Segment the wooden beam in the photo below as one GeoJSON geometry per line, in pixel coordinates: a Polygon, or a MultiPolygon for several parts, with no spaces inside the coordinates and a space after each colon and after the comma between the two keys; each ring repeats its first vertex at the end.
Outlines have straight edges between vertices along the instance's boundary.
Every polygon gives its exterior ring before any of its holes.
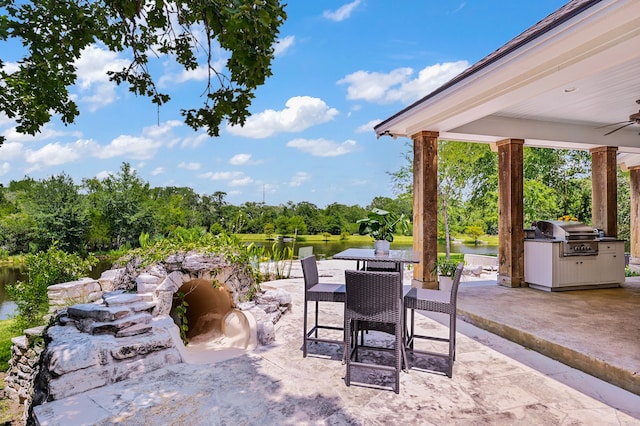
{"type": "Polygon", "coordinates": [[[413,286],[433,289],[438,288],[437,276],[433,271],[437,257],[438,248],[437,243],[437,181],[437,152],[438,132],[422,131],[412,135],[414,152],[413,173],[414,185],[413,228],[413,250],[420,255],[420,263],[415,265],[413,286]]]}
{"type": "Polygon", "coordinates": [[[592,155],[592,222],[593,226],[604,231],[605,236],[616,237],[618,233],[617,222],[617,165],[616,158],[618,147],[603,146],[589,150],[592,155]]]}
{"type": "Polygon", "coordinates": [[[629,168],[630,174],[630,254],[629,265],[632,270],[636,272],[640,272],[640,189],[640,166],[637,166],[629,168]]]}
{"type": "Polygon", "coordinates": [[[499,239],[498,254],[498,274],[497,278],[498,284],[509,287],[519,287],[526,286],[524,279],[524,237],[523,214],[523,139],[508,139],[497,142],[498,156],[499,221],[498,228],[499,239]]]}

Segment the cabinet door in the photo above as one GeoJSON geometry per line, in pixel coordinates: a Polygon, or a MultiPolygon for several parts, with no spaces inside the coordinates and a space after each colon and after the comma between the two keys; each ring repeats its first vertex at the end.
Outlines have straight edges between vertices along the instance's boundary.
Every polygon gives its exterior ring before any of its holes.
{"type": "Polygon", "coordinates": [[[597,272],[600,283],[623,283],[625,278],[624,273],[625,267],[624,242],[601,242],[599,245],[599,260],[600,268],[597,272]]]}
{"type": "Polygon", "coordinates": [[[597,256],[571,256],[569,257],[561,258],[558,263],[558,287],[591,284],[599,281],[601,272],[597,261],[597,256]]]}

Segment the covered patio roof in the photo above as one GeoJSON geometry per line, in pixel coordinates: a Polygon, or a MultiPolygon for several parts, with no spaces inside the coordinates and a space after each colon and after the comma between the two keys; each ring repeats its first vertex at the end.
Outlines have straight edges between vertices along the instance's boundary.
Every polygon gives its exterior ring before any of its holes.
{"type": "Polygon", "coordinates": [[[640,166],[640,120],[608,135],[605,134],[627,123],[640,108],[640,0],[573,0],[483,59],[446,84],[376,126],[375,131],[378,136],[407,137],[424,130],[439,132],[439,139],[491,143],[507,138],[522,138],[528,146],[587,150],[601,146],[618,147],[617,162],[623,167],[640,166]]]}

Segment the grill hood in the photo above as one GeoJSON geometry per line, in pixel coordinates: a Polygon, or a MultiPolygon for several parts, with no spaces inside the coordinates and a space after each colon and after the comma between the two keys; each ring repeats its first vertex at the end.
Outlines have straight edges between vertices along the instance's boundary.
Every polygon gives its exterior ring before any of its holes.
{"type": "Polygon", "coordinates": [[[595,240],[598,236],[598,232],[591,227],[582,223],[574,221],[546,220],[537,221],[536,231],[537,237],[567,241],[576,240],[595,240]]]}

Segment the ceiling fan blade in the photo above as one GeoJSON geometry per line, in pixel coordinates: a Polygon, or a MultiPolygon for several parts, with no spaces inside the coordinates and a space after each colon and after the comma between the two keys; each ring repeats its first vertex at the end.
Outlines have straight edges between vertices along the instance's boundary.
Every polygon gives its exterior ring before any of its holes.
{"type": "Polygon", "coordinates": [[[617,123],[612,123],[602,126],[597,127],[594,129],[601,129],[613,126],[618,125],[629,122],[629,120],[623,120],[625,121],[615,122],[617,123]]]}
{"type": "Polygon", "coordinates": [[[610,135],[611,134],[615,132],[631,125],[634,124],[634,121],[628,121],[627,124],[626,124],[615,129],[609,132],[604,134],[604,136],[610,135]]]}

